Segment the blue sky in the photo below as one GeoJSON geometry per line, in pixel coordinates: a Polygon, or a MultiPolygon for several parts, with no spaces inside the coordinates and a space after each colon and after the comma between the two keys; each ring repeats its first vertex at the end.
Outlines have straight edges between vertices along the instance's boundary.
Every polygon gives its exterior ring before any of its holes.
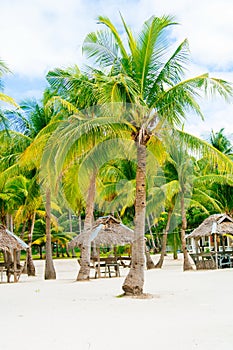
{"type": "MultiPolygon", "coordinates": [[[[116,26],[120,23],[119,12],[120,10],[127,22],[135,32],[139,29],[143,22],[152,15],[173,14],[180,24],[172,32],[172,39],[180,43],[186,36],[189,41],[192,58],[192,63],[190,67],[190,74],[195,75],[209,71],[212,76],[220,77],[233,82],[233,26],[232,22],[233,8],[232,0],[137,0],[118,1],[98,0],[1,0],[0,25],[1,38],[0,43],[0,58],[6,62],[13,74],[9,75],[4,79],[5,85],[5,92],[19,101],[29,97],[40,98],[46,84],[45,77],[48,70],[58,67],[65,67],[75,64],[82,65],[81,45],[86,34],[97,29],[96,19],[99,14],[109,16],[116,26]]],[[[205,122],[190,117],[185,129],[197,135],[207,134],[212,128],[216,131],[224,127],[227,133],[233,133],[233,104],[227,104],[219,99],[215,101],[206,101],[201,103],[205,117],[205,122]]]]}

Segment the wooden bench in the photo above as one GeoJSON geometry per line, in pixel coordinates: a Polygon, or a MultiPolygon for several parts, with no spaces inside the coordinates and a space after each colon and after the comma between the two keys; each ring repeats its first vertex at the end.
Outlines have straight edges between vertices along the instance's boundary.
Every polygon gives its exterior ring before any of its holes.
{"type": "Polygon", "coordinates": [[[216,263],[214,257],[212,253],[200,253],[198,254],[190,253],[190,255],[194,262],[197,270],[206,269],[216,269],[216,263]]]}

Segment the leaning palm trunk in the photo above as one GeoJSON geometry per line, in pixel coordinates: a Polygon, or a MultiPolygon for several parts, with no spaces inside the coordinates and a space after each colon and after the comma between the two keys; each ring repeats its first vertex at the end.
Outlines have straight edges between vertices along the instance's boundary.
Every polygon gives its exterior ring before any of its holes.
{"type": "Polygon", "coordinates": [[[151,269],[155,268],[155,265],[152,259],[148,248],[146,244],[145,245],[145,252],[146,262],[146,266],[148,270],[151,269]]]}
{"type": "Polygon", "coordinates": [[[89,280],[90,274],[90,268],[91,248],[91,244],[90,240],[91,230],[93,223],[93,219],[94,203],[96,187],[95,180],[96,182],[96,174],[94,171],[90,180],[90,184],[88,190],[86,208],[86,213],[84,225],[84,231],[86,231],[86,237],[85,241],[82,245],[81,248],[81,252],[80,269],[77,277],[77,281],[80,281],[89,280]]]}
{"type": "Polygon", "coordinates": [[[185,235],[185,233],[187,226],[186,214],[185,209],[184,200],[184,196],[185,195],[181,194],[181,210],[182,220],[181,235],[181,239],[183,255],[184,259],[183,268],[184,271],[191,270],[193,269],[191,264],[189,260],[189,255],[187,249],[185,235]]]}
{"type": "MultiPolygon", "coordinates": [[[[20,234],[20,239],[24,240],[22,239],[24,239],[24,235],[26,228],[26,221],[24,221],[21,233],[20,234]]],[[[20,261],[21,251],[17,251],[16,256],[16,260],[18,265],[20,265],[20,261]]],[[[25,270],[22,272],[27,273],[27,271],[25,270]]],[[[26,258],[27,260],[27,257],[26,258]]]]}
{"type": "Polygon", "coordinates": [[[177,254],[178,244],[177,233],[174,233],[173,238],[173,259],[176,260],[178,259],[178,252],[177,254]]]}
{"type": "Polygon", "coordinates": [[[51,236],[51,193],[49,188],[47,188],[46,191],[46,251],[45,270],[45,279],[56,279],[56,274],[53,262],[52,255],[51,236]]]}
{"type": "Polygon", "coordinates": [[[163,263],[164,261],[164,257],[166,253],[167,240],[167,236],[170,228],[170,224],[172,212],[171,208],[168,212],[168,216],[167,223],[164,234],[162,240],[162,246],[160,258],[156,265],[155,264],[155,268],[162,268],[163,263]]]}
{"type": "Polygon", "coordinates": [[[35,276],[35,268],[32,256],[32,251],[31,247],[32,243],[32,239],[34,227],[35,219],[35,212],[30,220],[29,218],[28,225],[28,243],[29,247],[27,253],[27,272],[28,276],[35,276]]]}
{"type": "Polygon", "coordinates": [[[136,142],[137,148],[137,162],[136,185],[136,190],[135,213],[135,239],[132,245],[131,266],[130,270],[126,278],[122,287],[126,295],[139,295],[143,293],[144,277],[144,272],[145,260],[144,256],[145,244],[144,238],[145,222],[146,195],[146,147],[138,142],[136,142]]]}
{"type": "Polygon", "coordinates": [[[156,248],[153,236],[151,229],[149,218],[150,217],[147,217],[147,221],[149,229],[149,231],[150,235],[153,248],[154,254],[156,252],[156,248]]]}

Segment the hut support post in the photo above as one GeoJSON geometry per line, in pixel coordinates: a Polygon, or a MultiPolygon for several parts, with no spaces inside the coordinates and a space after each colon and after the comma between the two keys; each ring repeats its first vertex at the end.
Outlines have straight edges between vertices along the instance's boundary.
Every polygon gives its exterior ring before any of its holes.
{"type": "Polygon", "coordinates": [[[98,278],[102,277],[101,276],[100,267],[100,250],[99,246],[97,250],[98,256],[98,278]]]}
{"type": "Polygon", "coordinates": [[[218,261],[217,246],[217,235],[215,232],[214,237],[214,241],[215,253],[215,257],[216,269],[218,269],[218,261]]]}
{"type": "Polygon", "coordinates": [[[211,251],[211,237],[210,235],[208,239],[209,247],[209,251],[211,251]]]}
{"type": "Polygon", "coordinates": [[[197,255],[199,252],[198,241],[199,240],[195,238],[195,251],[197,255]]]}
{"type": "Polygon", "coordinates": [[[17,282],[17,271],[16,273],[17,267],[17,252],[15,248],[13,251],[13,255],[14,269],[14,282],[17,282]]]}

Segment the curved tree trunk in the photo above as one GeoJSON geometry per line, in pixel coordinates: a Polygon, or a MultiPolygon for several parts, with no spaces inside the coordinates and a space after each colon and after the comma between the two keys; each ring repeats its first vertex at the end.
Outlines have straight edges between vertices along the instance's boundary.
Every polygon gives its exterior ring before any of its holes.
{"type": "Polygon", "coordinates": [[[27,272],[28,276],[35,276],[35,268],[32,256],[32,251],[31,247],[32,243],[32,239],[34,227],[35,219],[35,214],[34,212],[32,218],[28,220],[28,243],[29,247],[27,253],[27,272]]]}
{"type": "Polygon", "coordinates": [[[168,215],[167,222],[164,234],[162,240],[162,247],[159,261],[157,263],[155,266],[155,268],[162,268],[163,263],[164,261],[164,257],[166,253],[167,240],[167,236],[170,228],[170,224],[172,212],[172,209],[171,209],[168,211],[168,215]]]}
{"type": "Polygon", "coordinates": [[[52,255],[51,236],[51,193],[49,188],[47,188],[46,191],[46,239],[46,251],[45,270],[45,279],[56,279],[56,274],[53,262],[52,255]]]}
{"type": "MultiPolygon", "coordinates": [[[[24,221],[23,224],[22,230],[20,234],[20,237],[23,241],[24,239],[24,235],[26,228],[26,221],[24,221]]],[[[17,261],[17,264],[20,264],[20,261],[21,251],[17,251],[16,255],[17,259],[16,257],[17,261]]],[[[25,270],[24,273],[27,273],[25,270]]],[[[27,255],[26,258],[27,260],[27,255]]]]}
{"type": "Polygon", "coordinates": [[[86,237],[85,241],[81,247],[81,251],[80,268],[77,278],[77,281],[82,281],[89,280],[90,276],[90,269],[91,247],[90,237],[91,233],[91,229],[93,225],[93,218],[94,204],[96,188],[96,174],[94,171],[90,180],[90,184],[88,190],[86,205],[86,214],[84,224],[84,231],[88,231],[85,233],[86,237]]]}
{"type": "Polygon", "coordinates": [[[184,258],[183,269],[185,271],[189,270],[193,270],[192,266],[189,260],[189,255],[187,249],[185,235],[185,233],[187,226],[186,214],[185,209],[184,200],[184,196],[185,195],[181,194],[181,208],[182,222],[181,233],[181,237],[182,249],[184,258]]]}
{"type": "Polygon", "coordinates": [[[152,230],[151,229],[149,217],[147,217],[147,222],[149,230],[150,236],[151,236],[151,240],[153,248],[154,254],[156,252],[157,248],[156,248],[153,236],[152,230]]]}
{"type": "Polygon", "coordinates": [[[155,265],[152,259],[148,248],[145,242],[145,252],[146,262],[146,266],[148,270],[150,269],[154,269],[155,267],[155,265]]]}
{"type": "Polygon", "coordinates": [[[178,248],[178,244],[177,233],[174,233],[173,238],[173,259],[176,260],[178,259],[178,254],[177,252],[178,248]]]}
{"type": "Polygon", "coordinates": [[[132,245],[131,266],[130,270],[123,284],[122,288],[126,295],[139,295],[143,294],[144,277],[145,257],[144,259],[145,244],[144,240],[145,222],[146,196],[146,147],[138,142],[136,142],[137,150],[137,162],[136,185],[136,190],[135,213],[135,228],[134,232],[135,236],[135,239],[132,245]]]}

